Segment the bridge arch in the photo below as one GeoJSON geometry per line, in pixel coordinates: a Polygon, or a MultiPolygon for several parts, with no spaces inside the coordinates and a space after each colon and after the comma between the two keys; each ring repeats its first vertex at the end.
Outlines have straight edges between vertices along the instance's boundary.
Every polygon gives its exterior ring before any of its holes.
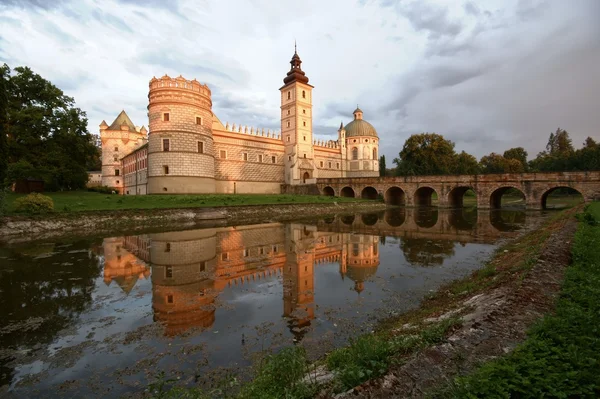
{"type": "Polygon", "coordinates": [[[406,197],[405,192],[401,188],[396,186],[392,186],[387,189],[385,193],[384,197],[386,204],[395,205],[406,205],[406,197]]]}
{"type": "Polygon", "coordinates": [[[341,197],[349,197],[354,198],[356,197],[354,189],[352,187],[346,186],[341,189],[340,194],[341,197]]]}
{"type": "Polygon", "coordinates": [[[361,219],[362,223],[366,226],[371,226],[375,225],[378,221],[379,217],[377,213],[369,213],[367,214],[363,214],[361,215],[361,219]]]}
{"type": "Polygon", "coordinates": [[[417,189],[414,194],[414,199],[415,205],[420,206],[432,206],[434,193],[437,198],[437,194],[436,190],[428,186],[424,186],[417,189]]]}
{"type": "Polygon", "coordinates": [[[405,223],[406,219],[406,208],[395,208],[386,210],[384,215],[384,219],[388,226],[393,227],[400,227],[405,223]]]}
{"type": "Polygon", "coordinates": [[[371,186],[366,186],[361,192],[361,198],[366,199],[375,200],[378,198],[378,194],[377,189],[371,186]]]}
{"type": "Polygon", "coordinates": [[[583,202],[584,200],[582,192],[578,190],[571,187],[565,186],[558,186],[551,188],[542,194],[541,199],[541,209],[555,208],[566,207],[572,204],[583,202]],[[560,194],[560,196],[564,201],[562,204],[560,200],[552,201],[552,200],[556,198],[553,194],[560,194]],[[548,203],[549,199],[553,202],[558,202],[557,204],[555,203],[549,206],[548,203]]]}
{"type": "Polygon", "coordinates": [[[354,215],[345,215],[340,218],[341,222],[346,225],[351,225],[354,223],[355,217],[354,215]]]}
{"type": "Polygon", "coordinates": [[[457,186],[451,190],[448,194],[448,203],[449,207],[454,208],[460,208],[464,206],[464,197],[466,193],[472,191],[474,194],[475,190],[470,186],[457,186]]]}
{"type": "Polygon", "coordinates": [[[439,213],[437,208],[423,208],[415,210],[413,215],[415,223],[418,227],[425,228],[431,228],[436,225],[438,221],[439,213]]]}
{"type": "Polygon", "coordinates": [[[332,187],[328,186],[325,186],[323,190],[323,195],[328,196],[335,196],[335,191],[332,187]]]}
{"type": "Polygon", "coordinates": [[[519,188],[512,186],[501,186],[492,191],[490,195],[490,209],[497,209],[502,208],[502,196],[506,194],[510,194],[515,198],[510,201],[505,203],[505,205],[523,205],[526,203],[526,199],[525,195],[519,188]]]}

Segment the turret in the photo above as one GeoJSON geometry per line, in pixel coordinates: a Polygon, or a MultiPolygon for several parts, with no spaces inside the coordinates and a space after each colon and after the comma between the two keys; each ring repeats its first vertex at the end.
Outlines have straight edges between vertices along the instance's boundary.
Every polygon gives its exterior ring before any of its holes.
{"type": "Polygon", "coordinates": [[[148,114],[149,118],[148,183],[148,193],[215,193],[215,177],[214,146],[212,130],[213,119],[211,93],[210,89],[196,80],[187,80],[181,76],[173,78],[166,75],[160,78],[153,78],[149,83],[149,96],[148,114]]]}

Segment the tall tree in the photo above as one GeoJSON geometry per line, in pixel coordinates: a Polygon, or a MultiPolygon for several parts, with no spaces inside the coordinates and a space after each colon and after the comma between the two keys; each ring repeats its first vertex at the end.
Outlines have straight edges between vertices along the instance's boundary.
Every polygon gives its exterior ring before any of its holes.
{"type": "Polygon", "coordinates": [[[386,176],[387,171],[386,168],[386,160],[385,155],[381,155],[379,159],[379,175],[383,177],[386,176]]]}
{"type": "Polygon", "coordinates": [[[433,133],[422,133],[413,135],[408,138],[399,154],[399,157],[394,159],[394,163],[397,165],[396,172],[397,175],[422,175],[449,174],[453,172],[455,158],[454,143],[446,139],[441,135],[433,133]]]}
{"type": "Polygon", "coordinates": [[[522,169],[527,172],[528,167],[527,158],[528,154],[526,150],[522,147],[516,147],[505,151],[503,155],[505,159],[511,159],[519,161],[522,165],[522,169]]]}
{"type": "Polygon", "coordinates": [[[573,152],[574,150],[571,140],[567,131],[563,129],[558,128],[556,132],[550,134],[546,149],[550,155],[565,155],[573,152]]]}
{"type": "MultiPolygon", "coordinates": [[[[58,88],[27,67],[17,67],[8,79],[8,139],[9,144],[8,173],[11,179],[33,177],[43,178],[49,190],[64,190],[83,188],[87,181],[86,165],[96,152],[91,136],[87,130],[87,120],[85,112],[74,106],[74,99],[66,95],[58,88]],[[27,175],[20,174],[26,170],[27,175]]],[[[4,67],[9,73],[11,69],[4,67]]]]}

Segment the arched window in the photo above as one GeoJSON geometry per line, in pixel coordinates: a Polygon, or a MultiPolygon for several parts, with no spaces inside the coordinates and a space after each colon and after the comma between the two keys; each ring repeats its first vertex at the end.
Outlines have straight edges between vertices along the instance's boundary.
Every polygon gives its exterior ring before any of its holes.
{"type": "Polygon", "coordinates": [[[352,150],[352,159],[354,160],[358,160],[358,148],[356,147],[355,146],[352,150]]]}
{"type": "Polygon", "coordinates": [[[289,91],[288,90],[287,97],[288,100],[291,99],[291,92],[289,91]]]}
{"type": "Polygon", "coordinates": [[[373,148],[373,159],[376,160],[377,160],[377,148],[373,148]]]}
{"type": "Polygon", "coordinates": [[[370,153],[370,149],[367,147],[365,147],[363,151],[363,159],[369,159],[370,153]]]}
{"type": "Polygon", "coordinates": [[[306,98],[305,92],[303,89],[302,94],[302,98],[306,98]]]}

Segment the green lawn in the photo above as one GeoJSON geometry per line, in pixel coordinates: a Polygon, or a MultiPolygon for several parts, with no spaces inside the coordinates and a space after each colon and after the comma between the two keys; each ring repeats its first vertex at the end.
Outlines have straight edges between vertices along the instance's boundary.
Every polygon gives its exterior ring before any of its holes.
{"type": "MultiPolygon", "coordinates": [[[[228,206],[282,204],[301,204],[311,203],[318,204],[357,202],[366,200],[350,198],[306,195],[264,194],[213,194],[191,195],[158,195],[126,196],[102,194],[94,192],[81,191],[69,192],[43,193],[53,199],[55,212],[68,212],[113,210],[146,209],[188,208],[203,207],[228,206]]],[[[11,194],[7,195],[8,214],[15,214],[13,203],[15,199],[24,196],[20,194],[11,194]]]]}
{"type": "Polygon", "coordinates": [[[442,396],[456,398],[507,398],[511,397],[528,398],[554,397],[561,398],[600,397],[600,224],[600,202],[594,202],[588,208],[586,217],[582,218],[576,233],[572,250],[573,264],[567,269],[563,286],[557,302],[555,312],[544,317],[529,333],[528,339],[507,356],[485,364],[471,375],[457,378],[453,387],[442,396]]]}

